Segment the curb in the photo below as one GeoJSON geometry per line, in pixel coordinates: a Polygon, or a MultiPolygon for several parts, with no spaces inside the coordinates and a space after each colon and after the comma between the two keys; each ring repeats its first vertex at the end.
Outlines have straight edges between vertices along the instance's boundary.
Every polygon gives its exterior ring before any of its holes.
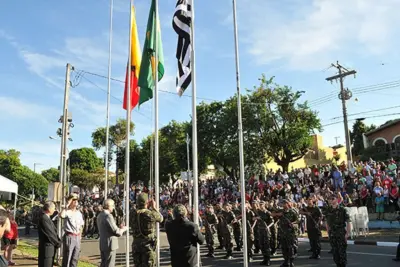
{"type": "MultiPolygon", "coordinates": [[[[366,245],[370,246],[389,247],[396,247],[400,244],[399,243],[395,242],[384,242],[374,241],[364,240],[366,241],[360,240],[348,240],[347,243],[349,245],[366,245]]],[[[300,242],[309,243],[309,239],[307,238],[298,238],[299,243],[300,242]]],[[[329,240],[324,238],[322,240],[321,238],[321,243],[329,243],[329,240]]]]}

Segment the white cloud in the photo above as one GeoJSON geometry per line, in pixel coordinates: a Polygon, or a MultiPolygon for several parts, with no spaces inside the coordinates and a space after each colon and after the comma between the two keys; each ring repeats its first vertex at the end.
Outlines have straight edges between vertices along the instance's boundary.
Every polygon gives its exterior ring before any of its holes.
{"type": "Polygon", "coordinates": [[[18,119],[34,119],[41,122],[46,123],[53,119],[53,115],[60,111],[50,106],[41,105],[30,102],[26,100],[18,99],[11,97],[0,96],[0,113],[2,114],[2,118],[12,118],[13,120],[18,119]]]}
{"type": "Polygon", "coordinates": [[[258,0],[246,0],[239,3],[240,29],[243,34],[241,39],[246,41],[247,50],[255,59],[256,63],[262,65],[275,62],[280,63],[291,69],[301,70],[308,69],[321,69],[338,56],[343,56],[360,52],[364,55],[383,55],[391,48],[395,47],[397,40],[398,26],[400,19],[397,13],[400,8],[400,1],[394,0],[388,0],[378,4],[371,0],[355,0],[351,1],[339,0],[334,1],[328,0],[312,0],[308,1],[290,0],[281,1],[275,5],[272,1],[258,0]]]}

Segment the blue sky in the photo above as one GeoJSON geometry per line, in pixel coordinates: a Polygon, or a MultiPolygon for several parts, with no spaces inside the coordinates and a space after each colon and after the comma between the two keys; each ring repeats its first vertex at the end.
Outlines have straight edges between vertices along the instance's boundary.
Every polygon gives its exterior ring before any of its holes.
{"type": "MultiPolygon", "coordinates": [[[[400,2],[396,0],[386,0],[378,5],[372,0],[335,1],[327,0],[287,0],[277,1],[255,0],[238,0],[238,15],[242,88],[251,88],[258,83],[258,77],[263,73],[276,76],[276,81],[306,92],[304,100],[324,99],[319,102],[312,102],[311,107],[319,112],[323,124],[328,124],[342,120],[333,118],[341,116],[341,103],[332,93],[338,90],[338,84],[325,82],[325,78],[335,74],[335,69],[327,69],[331,63],[337,60],[346,67],[357,69],[357,78],[349,77],[345,80],[346,87],[353,88],[400,80],[397,67],[400,61],[399,48],[399,16],[400,2]]],[[[16,148],[22,152],[22,163],[32,168],[34,163],[41,163],[38,170],[58,165],[60,142],[48,139],[60,126],[58,119],[62,111],[63,91],[66,62],[70,63],[77,69],[106,75],[108,56],[109,0],[71,0],[64,1],[16,1],[3,1],[0,5],[0,125],[0,149],[16,148]]],[[[232,23],[232,0],[195,0],[196,21],[197,89],[199,98],[223,100],[235,93],[235,68],[232,23]]],[[[91,145],[91,133],[96,127],[105,126],[106,96],[107,80],[85,74],[84,78],[71,91],[70,110],[73,114],[75,127],[71,130],[73,141],[69,149],[91,145]]],[[[172,15],[175,7],[176,0],[161,0],[160,9],[166,73],[159,89],[170,93],[160,92],[160,128],[171,120],[187,120],[191,111],[189,91],[181,98],[174,94],[176,66],[175,54],[177,37],[171,26],[172,15]]],[[[115,0],[112,77],[123,79],[128,50],[129,0],[115,0]]],[[[400,94],[397,87],[381,90],[377,87],[366,93],[356,94],[348,104],[349,114],[396,106],[400,94]]],[[[153,127],[151,102],[141,106],[140,113],[134,110],[133,117],[136,127],[134,139],[140,140],[149,134],[153,127]]],[[[122,83],[112,82],[111,122],[125,115],[119,100],[123,94],[122,83]]],[[[142,46],[146,26],[150,0],[135,0],[139,34],[142,46]]],[[[343,123],[325,127],[323,134],[325,145],[335,145],[335,136],[340,136],[339,142],[344,143],[343,123]]],[[[400,115],[366,119],[366,123],[381,124],[400,115]]],[[[400,108],[366,113],[364,117],[400,112],[400,108]]]]}

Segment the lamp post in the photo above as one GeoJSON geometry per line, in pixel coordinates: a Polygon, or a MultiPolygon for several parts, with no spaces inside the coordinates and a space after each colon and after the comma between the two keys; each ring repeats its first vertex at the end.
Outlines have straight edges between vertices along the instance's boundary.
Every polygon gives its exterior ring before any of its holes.
{"type": "Polygon", "coordinates": [[[36,166],[42,165],[44,164],[38,163],[34,163],[34,171],[36,174],[36,166]]]}

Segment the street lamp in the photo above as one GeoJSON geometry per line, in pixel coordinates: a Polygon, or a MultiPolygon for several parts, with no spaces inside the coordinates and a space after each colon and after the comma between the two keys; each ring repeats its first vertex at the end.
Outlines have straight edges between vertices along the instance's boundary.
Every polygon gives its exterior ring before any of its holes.
{"type": "Polygon", "coordinates": [[[40,163],[34,163],[34,171],[36,174],[36,166],[40,165],[44,165],[40,163]]]}

